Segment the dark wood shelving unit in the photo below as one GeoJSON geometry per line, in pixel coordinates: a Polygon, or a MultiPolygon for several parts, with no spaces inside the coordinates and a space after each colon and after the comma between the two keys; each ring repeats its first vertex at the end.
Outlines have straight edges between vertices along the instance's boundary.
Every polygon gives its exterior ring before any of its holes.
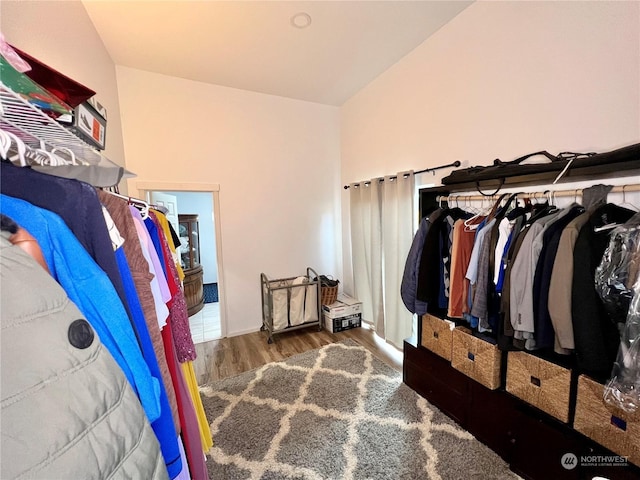
{"type": "Polygon", "coordinates": [[[179,236],[182,244],[181,251],[181,262],[185,275],[183,282],[189,317],[199,312],[204,306],[203,268],[201,264],[200,253],[199,230],[198,215],[190,214],[178,214],[179,226],[179,236]]]}

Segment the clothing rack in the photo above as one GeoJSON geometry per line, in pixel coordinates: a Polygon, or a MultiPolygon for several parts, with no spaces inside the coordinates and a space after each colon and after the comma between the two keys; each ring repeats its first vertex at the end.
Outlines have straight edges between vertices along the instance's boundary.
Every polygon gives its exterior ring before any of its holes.
{"type": "MultiPolygon", "coordinates": [[[[453,167],[459,167],[461,164],[460,160],[455,162],[448,164],[416,171],[415,170],[414,175],[429,172],[435,172],[436,170],[453,167]]],[[[358,187],[361,183],[366,186],[370,185],[371,181],[366,181],[353,184],[354,187],[358,187]]],[[[350,185],[345,185],[343,188],[346,190],[350,188],[350,185]]],[[[397,179],[397,176],[391,176],[390,179],[391,180],[397,179]]],[[[380,182],[384,182],[384,177],[377,180],[380,182]]],[[[403,177],[405,178],[409,175],[407,174],[403,177]]]]}
{"type": "Polygon", "coordinates": [[[147,202],[143,200],[136,198],[128,196],[123,195],[117,192],[112,191],[108,189],[103,189],[104,192],[110,195],[126,200],[128,204],[134,206],[140,210],[142,218],[146,219],[148,216],[149,209],[151,205],[147,202]]]}
{"type": "MultiPolygon", "coordinates": [[[[520,192],[519,194],[523,196],[531,196],[535,198],[538,195],[549,195],[553,197],[568,197],[581,195],[584,189],[583,187],[578,189],[564,190],[546,190],[543,192],[520,192]]],[[[462,195],[449,194],[449,195],[436,197],[438,202],[462,199],[466,201],[484,201],[499,197],[496,195],[491,196],[479,195],[462,195]]],[[[613,187],[608,193],[621,193],[640,192],[640,184],[627,184],[613,187]]]]}

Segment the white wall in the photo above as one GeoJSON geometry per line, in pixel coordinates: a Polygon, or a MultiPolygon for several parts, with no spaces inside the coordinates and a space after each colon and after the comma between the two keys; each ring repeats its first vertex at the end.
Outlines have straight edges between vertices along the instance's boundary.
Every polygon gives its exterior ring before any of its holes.
{"type": "Polygon", "coordinates": [[[340,178],[339,112],[338,108],[175,78],[118,66],[117,75],[121,106],[127,167],[138,174],[138,178],[129,181],[130,192],[134,191],[137,181],[219,183],[222,258],[229,335],[257,330],[261,323],[260,272],[275,278],[301,275],[308,265],[327,275],[341,276],[341,239],[339,210],[340,178]]]}
{"type": "Polygon", "coordinates": [[[210,193],[196,192],[167,191],[162,193],[166,193],[173,195],[177,198],[178,214],[196,214],[199,216],[198,221],[200,252],[200,262],[203,268],[203,281],[205,284],[218,282],[218,278],[216,254],[216,245],[214,223],[214,218],[213,197],[210,193]]]}
{"type": "MultiPolygon", "coordinates": [[[[544,149],[554,153],[565,151],[605,151],[640,141],[640,2],[475,2],[434,35],[349,100],[341,109],[341,179],[344,184],[408,169],[420,169],[462,160],[468,165],[490,164],[494,158],[510,160],[523,154],[544,149]]],[[[351,260],[349,250],[348,193],[342,193],[345,290],[352,288],[351,260]]],[[[449,170],[435,176],[424,174],[419,182],[438,184],[449,170]]]]}
{"type": "Polygon", "coordinates": [[[8,42],[58,71],[97,92],[96,98],[106,107],[108,116],[104,156],[124,167],[125,162],[118,95],[114,64],[80,1],[24,1],[2,0],[0,4],[0,28],[8,42]]]}

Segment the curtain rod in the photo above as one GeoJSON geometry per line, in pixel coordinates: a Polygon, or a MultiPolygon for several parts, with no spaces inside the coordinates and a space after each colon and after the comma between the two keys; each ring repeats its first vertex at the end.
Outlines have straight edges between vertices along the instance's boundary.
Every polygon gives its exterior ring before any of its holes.
{"type": "MultiPolygon", "coordinates": [[[[534,192],[519,192],[522,196],[542,194],[544,195],[549,194],[554,197],[567,197],[581,195],[585,188],[566,190],[556,190],[558,191],[549,190],[534,192]]],[[[449,201],[459,199],[463,199],[469,201],[478,201],[485,200],[490,197],[479,195],[460,195],[450,194],[448,195],[438,196],[436,201],[449,201]]],[[[640,192],[640,184],[629,184],[627,185],[621,185],[613,187],[608,193],[617,193],[640,192]]]]}
{"type": "MultiPolygon", "coordinates": [[[[425,169],[414,172],[414,175],[429,172],[433,172],[437,170],[452,167],[459,167],[461,164],[460,160],[455,162],[448,164],[430,168],[425,169]]],[[[355,182],[354,186],[358,186],[362,183],[363,185],[367,185],[371,183],[370,181],[356,183],[355,182]]],[[[345,190],[350,188],[350,185],[346,185],[343,187],[345,190]]],[[[383,182],[385,178],[380,178],[378,182],[383,182]]],[[[390,179],[396,179],[398,176],[391,176],[390,179]]]]}

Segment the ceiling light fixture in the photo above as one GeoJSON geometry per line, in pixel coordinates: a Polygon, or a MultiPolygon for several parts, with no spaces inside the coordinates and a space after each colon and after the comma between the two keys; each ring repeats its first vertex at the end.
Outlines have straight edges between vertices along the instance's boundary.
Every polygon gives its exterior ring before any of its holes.
{"type": "Polygon", "coordinates": [[[310,26],[312,22],[312,18],[309,14],[304,12],[301,12],[296,14],[291,17],[290,22],[292,26],[297,28],[302,29],[306,28],[310,26]]]}

